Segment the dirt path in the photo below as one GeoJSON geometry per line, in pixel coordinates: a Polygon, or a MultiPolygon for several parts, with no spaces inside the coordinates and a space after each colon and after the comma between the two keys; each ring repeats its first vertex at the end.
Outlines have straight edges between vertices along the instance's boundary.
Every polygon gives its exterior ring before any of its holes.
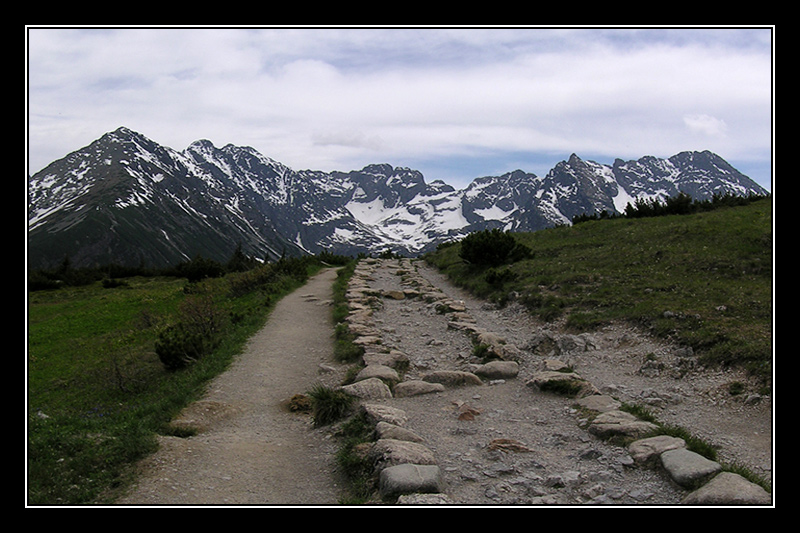
{"type": "Polygon", "coordinates": [[[395,349],[407,355],[410,365],[403,380],[422,379],[433,370],[471,370],[477,362],[469,336],[448,327],[451,318],[439,312],[435,292],[415,298],[395,298],[388,295],[417,285],[413,271],[465,309],[483,331],[494,332],[519,349],[520,376],[512,379],[488,381],[481,386],[457,387],[433,394],[371,401],[401,409],[407,417],[406,427],[421,436],[426,447],[431,450],[444,478],[444,492],[452,503],[466,505],[678,505],[688,493],[655,468],[636,468],[626,448],[592,437],[570,398],[535,390],[526,384],[532,374],[543,368],[545,359],[559,358],[605,393],[625,402],[645,405],[662,421],[675,424],[714,444],[721,459],[744,465],[767,479],[771,479],[771,413],[769,397],[757,403],[746,403],[726,392],[731,381],[748,381],[742,373],[713,371],[699,368],[683,373],[684,357],[674,348],[624,326],[613,326],[582,336],[565,335],[556,324],[542,324],[517,304],[500,309],[452,286],[442,274],[422,262],[380,261],[364,269],[367,287],[374,294],[383,294],[372,316],[372,323],[380,332],[383,347],[395,349]],[[523,444],[530,451],[523,453],[494,452],[491,443],[497,439],[509,439],[523,444]],[[464,405],[478,415],[462,420],[460,414],[464,405]],[[544,335],[555,342],[536,344],[544,335]]]}
{"type": "Polygon", "coordinates": [[[191,438],[162,437],[161,449],[143,464],[140,479],[133,491],[117,503],[145,505],[286,505],[299,504],[336,505],[339,494],[334,462],[336,444],[326,430],[314,430],[308,417],[290,413],[284,406],[286,400],[297,393],[306,393],[315,383],[339,378],[323,369],[333,365],[332,329],[330,303],[336,270],[328,268],[310,280],[307,285],[282,299],[277,305],[264,328],[251,339],[243,354],[236,359],[231,368],[212,382],[205,398],[189,407],[178,422],[200,427],[201,431],[191,438]]]}
{"type": "MultiPolygon", "coordinates": [[[[729,397],[727,384],[746,378],[736,373],[700,371],[676,375],[682,358],[669,347],[627,328],[611,327],[587,336],[588,345],[554,352],[535,347],[535,340],[550,330],[558,338],[557,326],[538,323],[520,307],[496,308],[452,286],[440,273],[422,263],[385,261],[377,264],[369,275],[369,287],[377,292],[403,288],[401,271],[413,269],[462,304],[481,326],[502,336],[521,349],[519,378],[411,398],[392,398],[379,401],[406,411],[409,428],[422,436],[442,469],[450,501],[460,505],[602,504],[621,505],[677,505],[686,494],[654,469],[634,468],[625,449],[596,439],[586,431],[571,401],[526,387],[526,379],[546,358],[558,356],[601,389],[623,401],[648,405],[665,422],[677,424],[717,445],[724,460],[740,463],[771,480],[771,406],[768,398],[752,405],[729,397]],[[493,452],[489,443],[498,438],[520,441],[534,451],[508,454],[493,452]],[[466,404],[481,413],[470,421],[461,421],[457,408],[466,404]],[[654,370],[647,365],[654,354],[665,367],[654,370]]],[[[346,367],[333,362],[331,311],[329,305],[335,270],[326,270],[279,303],[268,321],[229,370],[213,382],[206,398],[188,408],[182,420],[203,430],[194,438],[163,438],[161,450],[144,463],[139,484],[120,504],[178,505],[336,505],[345,483],[337,478],[334,458],[338,444],[333,427],[312,428],[309,417],[290,413],[281,405],[294,394],[306,392],[315,384],[341,385],[346,367]]],[[[471,369],[472,344],[463,333],[448,328],[449,319],[423,298],[384,299],[373,314],[384,348],[395,348],[407,354],[411,364],[405,379],[414,379],[433,369],[471,369]]]]}

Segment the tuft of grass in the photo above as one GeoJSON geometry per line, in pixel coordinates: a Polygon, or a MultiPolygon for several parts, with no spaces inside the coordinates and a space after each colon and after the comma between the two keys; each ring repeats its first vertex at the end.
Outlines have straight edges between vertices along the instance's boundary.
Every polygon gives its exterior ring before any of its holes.
{"type": "Polygon", "coordinates": [[[353,343],[355,336],[350,331],[345,321],[350,311],[346,294],[349,282],[357,264],[357,260],[352,260],[339,269],[336,280],[333,286],[333,309],[332,316],[335,326],[334,356],[337,361],[344,362],[356,362],[363,354],[363,348],[353,343]]]}
{"type": "Polygon", "coordinates": [[[355,398],[342,390],[317,384],[308,392],[312,405],[311,409],[314,425],[319,426],[327,425],[338,421],[344,418],[350,413],[355,402],[355,398]]]}
{"type": "Polygon", "coordinates": [[[358,361],[364,352],[364,348],[354,343],[355,336],[344,323],[336,324],[334,343],[334,357],[337,361],[345,363],[352,363],[358,361]]]}
{"type": "Polygon", "coordinates": [[[361,504],[372,499],[375,487],[374,472],[374,466],[363,449],[363,444],[371,442],[374,437],[374,429],[363,414],[358,414],[344,422],[338,434],[340,441],[340,446],[336,456],[337,465],[345,476],[348,482],[347,494],[341,503],[348,504],[361,504]]]}

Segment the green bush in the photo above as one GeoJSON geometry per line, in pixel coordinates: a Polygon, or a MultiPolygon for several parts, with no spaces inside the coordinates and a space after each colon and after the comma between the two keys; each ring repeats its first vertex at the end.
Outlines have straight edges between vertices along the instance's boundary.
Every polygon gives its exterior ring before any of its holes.
{"type": "Polygon", "coordinates": [[[478,266],[495,267],[529,257],[531,252],[527,247],[517,242],[513,234],[497,229],[493,229],[471,233],[461,241],[461,247],[459,255],[466,262],[478,266]]]}
{"type": "Polygon", "coordinates": [[[501,288],[505,283],[515,281],[518,277],[516,274],[508,269],[499,270],[492,268],[486,272],[485,277],[486,282],[493,287],[497,288],[501,288]]]}
{"type": "Polygon", "coordinates": [[[182,277],[186,277],[190,283],[199,281],[208,278],[214,278],[221,277],[225,272],[225,267],[217,261],[203,257],[198,255],[190,261],[180,263],[175,269],[175,275],[182,277]]]}
{"type": "Polygon", "coordinates": [[[165,368],[169,370],[177,370],[185,367],[197,360],[208,351],[209,344],[198,332],[193,331],[184,324],[180,323],[167,326],[160,331],[155,346],[155,350],[165,368]]]}
{"type": "Polygon", "coordinates": [[[222,337],[222,315],[209,297],[201,297],[190,296],[181,304],[178,321],[163,328],[159,333],[155,343],[155,351],[163,365],[169,370],[176,370],[184,367],[196,361],[217,347],[222,337]]]}

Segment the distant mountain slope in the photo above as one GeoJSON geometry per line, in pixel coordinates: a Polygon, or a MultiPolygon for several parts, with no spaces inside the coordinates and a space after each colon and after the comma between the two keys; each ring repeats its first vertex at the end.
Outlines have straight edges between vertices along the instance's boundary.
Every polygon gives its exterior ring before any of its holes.
{"type": "Polygon", "coordinates": [[[568,222],[576,215],[605,210],[621,212],[628,201],[643,197],[665,198],[683,191],[700,200],[716,193],[767,194],[762,188],[711,152],[684,152],[665,160],[649,157],[627,162],[618,159],[612,166],[582,160],[574,154],[541,177],[518,170],[501,176],[480,177],[460,191],[438,180],[427,184],[420,171],[379,163],[349,172],[296,171],[249,148],[229,145],[217,149],[209,140],[198,140],[181,152],[160,145],[138,133],[122,127],[59,160],[29,178],[29,225],[28,258],[30,268],[52,267],[68,256],[74,266],[92,266],[113,263],[132,265],[165,266],[198,256],[225,261],[240,243],[247,254],[267,259],[326,250],[347,255],[390,249],[402,254],[419,254],[441,243],[487,227],[532,231],[568,222]]]}

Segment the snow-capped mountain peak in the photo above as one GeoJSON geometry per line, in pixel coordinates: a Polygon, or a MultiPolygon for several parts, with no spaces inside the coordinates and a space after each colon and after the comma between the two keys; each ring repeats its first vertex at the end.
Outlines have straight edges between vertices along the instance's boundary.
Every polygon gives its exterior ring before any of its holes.
{"type": "Polygon", "coordinates": [[[38,267],[53,266],[69,256],[73,264],[86,266],[106,263],[168,265],[198,255],[224,261],[240,243],[247,254],[269,259],[288,254],[317,253],[324,250],[348,255],[387,250],[411,255],[421,253],[444,241],[459,238],[472,231],[493,227],[521,231],[534,231],[558,224],[569,224],[574,216],[605,210],[618,213],[637,198],[665,198],[683,191],[699,199],[726,192],[741,194],[767,192],[711,152],[683,152],[665,160],[647,156],[635,161],[617,160],[609,166],[571,156],[542,177],[519,170],[499,176],[481,176],[460,191],[437,179],[428,183],[418,170],[382,163],[347,172],[296,171],[250,147],[225,146],[219,149],[206,139],[195,141],[181,152],[160,145],[123,126],[59,160],[29,178],[29,266],[38,267]]]}

